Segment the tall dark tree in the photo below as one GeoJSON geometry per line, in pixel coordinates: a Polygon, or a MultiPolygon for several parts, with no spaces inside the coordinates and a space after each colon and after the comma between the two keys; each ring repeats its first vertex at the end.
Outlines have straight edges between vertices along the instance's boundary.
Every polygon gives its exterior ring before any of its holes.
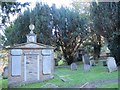
{"type": "Polygon", "coordinates": [[[119,58],[120,51],[119,53],[120,49],[120,44],[118,43],[119,41],[120,29],[118,25],[119,21],[119,13],[120,3],[118,2],[99,2],[98,4],[94,2],[93,4],[92,2],[91,9],[91,19],[93,22],[93,27],[91,27],[98,35],[102,35],[103,36],[107,39],[108,43],[108,47],[110,50],[112,54],[115,57],[117,64],[120,60],[120,56],[119,58]]]}
{"type": "MultiPolygon", "coordinates": [[[[73,0],[72,5],[75,10],[78,11],[81,16],[85,19],[87,19],[87,23],[86,23],[89,29],[89,33],[90,32],[87,39],[84,41],[84,47],[82,47],[86,49],[88,47],[93,47],[93,51],[92,54],[95,60],[99,60],[98,59],[100,55],[101,47],[102,46],[101,43],[102,45],[101,40],[101,35],[96,33],[93,29],[94,28],[91,28],[92,19],[91,21],[90,17],[91,19],[90,14],[90,7],[91,3],[89,2],[83,2],[80,0],[73,0]]],[[[89,51],[88,49],[87,51],[89,51]]]]}
{"type": "Polygon", "coordinates": [[[5,45],[12,45],[16,44],[25,43],[26,41],[26,34],[30,33],[29,32],[29,27],[28,29],[30,22],[30,10],[28,10],[24,12],[23,15],[19,15],[19,16],[14,22],[14,24],[11,24],[9,28],[8,26],[5,30],[5,38],[7,38],[7,39],[4,44],[5,45]]]}
{"type": "Polygon", "coordinates": [[[84,40],[88,33],[86,22],[87,21],[80,17],[79,13],[71,9],[66,8],[62,7],[58,9],[58,8],[54,7],[56,6],[54,5],[51,7],[48,6],[48,5],[40,3],[37,3],[35,8],[30,12],[29,10],[25,11],[24,14],[20,15],[17,20],[15,20],[14,24],[6,30],[6,35],[8,43],[12,45],[18,43],[22,43],[26,41],[25,35],[28,33],[29,33],[29,31],[28,27],[30,23],[33,23],[35,26],[35,31],[34,31],[37,35],[37,41],[40,43],[51,45],[55,46],[56,45],[62,48],[63,54],[69,66],[74,60],[75,56],[76,55],[74,55],[77,50],[79,47],[82,41],[84,40]],[[10,30],[10,34],[7,33],[9,29],[11,29],[13,30],[10,30]],[[9,37],[12,36],[14,37],[9,37]]]}
{"type": "Polygon", "coordinates": [[[35,32],[37,33],[38,37],[38,41],[39,43],[43,43],[48,45],[52,45],[53,44],[52,33],[52,28],[51,23],[52,17],[50,11],[51,9],[47,4],[37,3],[35,8],[34,9],[31,13],[32,14],[31,19],[32,17],[32,23],[36,24],[35,25],[35,32]]]}
{"type": "Polygon", "coordinates": [[[52,12],[53,20],[53,24],[55,31],[55,35],[56,41],[59,46],[61,46],[64,56],[67,61],[68,65],[70,65],[73,61],[74,63],[75,54],[83,40],[84,40],[88,33],[87,27],[86,25],[86,21],[82,18],[80,17],[79,13],[73,10],[69,10],[71,9],[61,7],[59,10],[58,9],[57,11],[55,6],[52,6],[52,12]]]}

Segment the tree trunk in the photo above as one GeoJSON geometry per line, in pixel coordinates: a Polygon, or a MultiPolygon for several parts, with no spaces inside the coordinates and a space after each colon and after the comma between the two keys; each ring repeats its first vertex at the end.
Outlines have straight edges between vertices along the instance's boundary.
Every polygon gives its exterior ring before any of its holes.
{"type": "Polygon", "coordinates": [[[70,65],[74,62],[73,58],[74,60],[74,57],[65,53],[63,53],[68,65],[70,65]]]}
{"type": "Polygon", "coordinates": [[[73,56],[69,56],[69,57],[70,58],[66,59],[69,66],[70,65],[75,61],[73,59],[75,58],[73,56]]]}
{"type": "Polygon", "coordinates": [[[68,52],[69,48],[68,50],[62,48],[64,57],[67,62],[68,66],[69,65],[74,62],[74,57],[70,54],[72,53],[68,52]]]}

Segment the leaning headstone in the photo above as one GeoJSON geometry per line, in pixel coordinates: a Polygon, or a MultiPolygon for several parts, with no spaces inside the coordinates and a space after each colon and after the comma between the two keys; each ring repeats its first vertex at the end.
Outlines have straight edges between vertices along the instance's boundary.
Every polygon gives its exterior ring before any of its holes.
{"type": "Polygon", "coordinates": [[[3,73],[3,79],[7,79],[8,77],[8,66],[6,66],[5,68],[4,66],[3,73]]]}
{"type": "Polygon", "coordinates": [[[76,63],[72,63],[71,66],[71,70],[77,70],[77,67],[76,63]]]}
{"type": "Polygon", "coordinates": [[[107,60],[107,65],[109,72],[112,72],[117,70],[117,67],[114,57],[108,57],[107,60]]]}

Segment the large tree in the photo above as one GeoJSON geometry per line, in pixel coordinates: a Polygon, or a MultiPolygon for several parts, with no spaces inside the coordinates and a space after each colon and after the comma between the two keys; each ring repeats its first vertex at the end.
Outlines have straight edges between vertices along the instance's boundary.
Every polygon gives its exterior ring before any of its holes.
{"type": "Polygon", "coordinates": [[[91,52],[88,51],[90,50],[86,50],[93,55],[94,59],[97,60],[98,60],[99,56],[100,56],[101,46],[102,46],[101,39],[101,35],[96,33],[93,29],[92,27],[91,29],[91,25],[92,21],[90,15],[90,10],[91,6],[90,8],[91,3],[89,2],[83,2],[80,0],[72,0],[72,3],[71,3],[74,9],[79,12],[80,16],[83,16],[81,17],[87,20],[87,24],[86,22],[88,29],[89,27],[89,33],[88,38],[84,41],[83,46],[82,48],[86,49],[89,49],[86,47],[91,47],[91,50],[89,51],[93,51],[91,52]],[[92,48],[93,46],[93,50],[92,48]]]}
{"type": "Polygon", "coordinates": [[[29,22],[30,18],[30,11],[28,10],[24,12],[23,15],[19,15],[19,16],[14,22],[14,24],[12,24],[8,27],[5,29],[5,38],[7,38],[5,41],[4,45],[12,45],[16,44],[25,43],[26,41],[26,35],[29,31],[29,28],[28,28],[30,21],[29,22]]]}
{"type": "Polygon", "coordinates": [[[53,17],[53,24],[55,32],[55,36],[57,44],[57,45],[61,46],[63,53],[64,56],[67,61],[68,65],[70,65],[73,61],[74,63],[75,54],[83,40],[84,40],[88,33],[87,24],[86,25],[86,20],[82,18],[79,14],[79,12],[78,12],[73,9],[64,8],[62,7],[58,10],[57,11],[55,5],[53,5],[52,8],[52,13],[51,13],[53,17]]]}
{"type": "Polygon", "coordinates": [[[28,33],[29,33],[29,31],[28,27],[30,23],[33,23],[35,26],[35,31],[34,31],[37,35],[37,41],[44,44],[53,45],[55,46],[56,45],[62,48],[63,54],[66,60],[69,65],[74,61],[74,55],[77,50],[79,47],[82,41],[84,40],[88,33],[86,22],[86,20],[81,17],[78,12],[74,11],[74,10],[62,7],[60,8],[56,8],[56,6],[54,5],[51,7],[48,6],[48,5],[40,3],[37,3],[35,8],[30,12],[29,10],[25,11],[24,14],[20,15],[18,18],[11,27],[8,28],[8,30],[6,29],[6,35],[8,44],[10,44],[12,45],[16,43],[22,43],[26,41],[25,35],[28,33]],[[9,35],[7,32],[10,32],[9,35]],[[9,30],[10,29],[12,30],[9,30]],[[13,37],[10,37],[11,36],[13,37]]]}
{"type": "Polygon", "coordinates": [[[91,19],[93,22],[93,24],[91,24],[91,28],[99,35],[101,35],[106,38],[108,42],[108,46],[112,54],[115,57],[117,64],[120,60],[120,55],[119,57],[120,51],[119,53],[120,49],[120,42],[119,44],[120,36],[120,29],[118,25],[120,17],[119,19],[119,13],[120,3],[118,2],[99,2],[98,4],[94,2],[91,5],[91,19]]]}

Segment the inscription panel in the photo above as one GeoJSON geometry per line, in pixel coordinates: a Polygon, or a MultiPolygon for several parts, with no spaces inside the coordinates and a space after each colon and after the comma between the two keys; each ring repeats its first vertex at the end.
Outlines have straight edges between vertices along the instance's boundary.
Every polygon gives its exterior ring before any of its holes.
{"type": "Polygon", "coordinates": [[[12,76],[22,75],[21,74],[21,56],[12,56],[12,76]]]}
{"type": "Polygon", "coordinates": [[[27,81],[37,80],[37,55],[35,55],[29,54],[31,55],[26,55],[26,75],[27,81]]]}
{"type": "Polygon", "coordinates": [[[51,56],[43,56],[43,74],[50,74],[51,72],[51,56]]]}

